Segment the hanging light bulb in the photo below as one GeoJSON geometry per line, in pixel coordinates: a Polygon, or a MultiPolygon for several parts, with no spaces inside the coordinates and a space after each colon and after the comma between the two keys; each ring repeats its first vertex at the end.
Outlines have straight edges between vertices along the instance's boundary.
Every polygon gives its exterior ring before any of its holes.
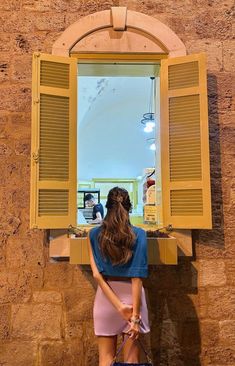
{"type": "Polygon", "coordinates": [[[149,121],[147,122],[146,123],[146,127],[151,128],[153,129],[155,126],[155,121],[149,121]]]}
{"type": "Polygon", "coordinates": [[[146,132],[152,132],[152,131],[155,126],[155,113],[153,112],[154,108],[154,95],[155,81],[155,77],[150,77],[151,81],[150,99],[149,102],[149,112],[143,114],[143,118],[141,121],[141,123],[145,125],[144,130],[146,132]],[[151,130],[150,128],[151,126],[151,130]]]}
{"type": "Polygon", "coordinates": [[[149,144],[150,142],[149,148],[150,150],[155,151],[156,149],[156,147],[155,138],[149,138],[146,140],[149,144]]]}
{"type": "Polygon", "coordinates": [[[148,133],[153,131],[153,127],[150,125],[146,124],[146,126],[144,128],[144,132],[148,133]]]}

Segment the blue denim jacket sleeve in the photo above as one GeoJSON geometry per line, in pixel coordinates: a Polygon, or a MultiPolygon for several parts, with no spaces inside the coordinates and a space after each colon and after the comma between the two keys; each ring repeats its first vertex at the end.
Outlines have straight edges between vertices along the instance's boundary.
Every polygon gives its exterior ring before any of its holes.
{"type": "Polygon", "coordinates": [[[143,229],[137,228],[137,236],[135,246],[134,245],[133,257],[130,268],[132,276],[141,277],[147,277],[148,275],[148,269],[147,248],[147,240],[146,233],[143,229]]]}
{"type": "Polygon", "coordinates": [[[100,273],[104,271],[104,269],[102,263],[103,262],[101,256],[101,255],[98,244],[97,235],[98,235],[97,232],[99,228],[100,227],[96,227],[91,230],[90,229],[89,236],[92,249],[92,251],[95,263],[96,263],[97,268],[100,273]]]}

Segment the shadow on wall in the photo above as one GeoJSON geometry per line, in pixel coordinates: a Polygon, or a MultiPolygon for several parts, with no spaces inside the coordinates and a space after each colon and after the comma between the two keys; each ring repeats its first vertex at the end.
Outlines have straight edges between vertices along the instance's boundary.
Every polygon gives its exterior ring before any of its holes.
{"type": "Polygon", "coordinates": [[[193,231],[193,238],[195,253],[198,259],[201,256],[207,257],[205,256],[211,257],[213,253],[213,250],[221,250],[221,252],[225,249],[224,236],[224,225],[223,208],[222,185],[221,158],[221,143],[218,108],[218,95],[217,80],[216,76],[212,74],[208,74],[208,81],[207,79],[208,87],[209,128],[210,148],[210,163],[211,185],[212,209],[213,230],[197,230],[193,231]]]}
{"type": "Polygon", "coordinates": [[[198,315],[195,304],[197,297],[197,270],[188,258],[177,266],[158,266],[160,267],[150,266],[150,277],[144,281],[144,286],[146,290],[151,328],[150,338],[152,354],[154,365],[165,366],[200,366],[201,341],[198,315]]]}
{"type": "Polygon", "coordinates": [[[213,230],[193,230],[193,258],[181,258],[178,267],[168,266],[152,267],[150,271],[150,276],[144,283],[148,298],[149,315],[151,323],[151,333],[150,338],[152,354],[154,365],[165,366],[201,366],[200,356],[201,352],[201,332],[199,324],[201,321],[201,317],[205,316],[205,308],[203,290],[198,287],[198,276],[196,259],[213,257],[213,253],[225,251],[222,188],[221,160],[220,141],[220,134],[218,108],[218,101],[217,80],[214,74],[208,74],[209,120],[210,148],[211,185],[213,230]]]}

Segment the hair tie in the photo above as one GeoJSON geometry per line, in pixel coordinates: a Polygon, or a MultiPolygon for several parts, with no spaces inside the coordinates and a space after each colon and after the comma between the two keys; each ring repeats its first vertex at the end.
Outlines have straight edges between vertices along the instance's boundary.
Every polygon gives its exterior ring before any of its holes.
{"type": "Polygon", "coordinates": [[[122,203],[123,201],[123,197],[121,196],[119,197],[117,197],[116,200],[118,203],[122,203]]]}

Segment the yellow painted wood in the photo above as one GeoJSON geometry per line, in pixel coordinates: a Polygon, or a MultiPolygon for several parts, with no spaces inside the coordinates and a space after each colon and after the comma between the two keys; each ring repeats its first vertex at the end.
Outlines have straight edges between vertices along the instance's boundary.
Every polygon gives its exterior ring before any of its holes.
{"type": "Polygon", "coordinates": [[[211,210],[209,151],[208,114],[207,95],[206,72],[206,59],[205,54],[196,54],[192,55],[162,60],[161,65],[160,77],[161,83],[161,117],[160,121],[161,137],[161,152],[163,223],[165,225],[171,225],[175,228],[212,228],[211,210]]]}
{"type": "MultiPolygon", "coordinates": [[[[177,264],[177,239],[173,238],[148,238],[148,265],[165,264],[169,264],[173,265],[177,264]]],[[[88,244],[89,238],[70,238],[70,264],[76,264],[87,265],[90,263],[89,258],[88,244]]]]}
{"type": "Polygon", "coordinates": [[[77,98],[77,60],[70,58],[44,54],[40,53],[34,53],[33,58],[32,81],[32,135],[31,150],[30,213],[30,228],[38,228],[42,229],[51,228],[66,228],[70,225],[75,226],[77,221],[76,215],[77,211],[76,205],[77,197],[76,187],[77,181],[77,166],[76,162],[77,144],[77,126],[76,122],[77,114],[76,110],[77,98]]]}
{"type": "Polygon", "coordinates": [[[89,238],[70,238],[70,263],[73,264],[80,264],[85,265],[90,264],[88,246],[88,242],[89,238]]]}
{"type": "Polygon", "coordinates": [[[168,57],[168,55],[167,54],[163,54],[159,53],[159,54],[154,53],[150,54],[144,53],[143,54],[139,53],[111,53],[113,52],[107,53],[85,53],[79,52],[81,53],[72,53],[70,54],[72,58],[76,58],[80,63],[80,61],[85,62],[91,62],[91,60],[97,62],[104,62],[105,60],[117,62],[124,62],[122,61],[129,62],[142,62],[140,63],[147,61],[155,63],[161,62],[159,61],[168,57]]]}

